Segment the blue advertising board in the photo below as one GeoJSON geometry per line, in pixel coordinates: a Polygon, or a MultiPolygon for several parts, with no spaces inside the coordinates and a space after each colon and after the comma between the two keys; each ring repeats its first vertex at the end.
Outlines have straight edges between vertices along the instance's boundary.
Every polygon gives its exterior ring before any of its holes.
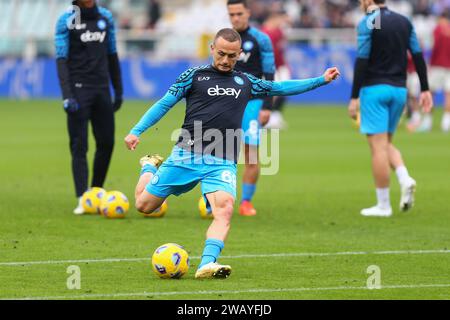
{"type": "MultiPolygon", "coordinates": [[[[314,91],[290,98],[291,102],[304,103],[322,103],[326,104],[347,103],[350,95],[353,73],[353,68],[356,52],[354,46],[338,46],[334,45],[315,47],[298,45],[290,47],[287,52],[287,57],[293,78],[299,79],[320,76],[329,66],[336,66],[340,68],[342,75],[338,81],[330,85],[314,91]]],[[[57,77],[55,60],[50,58],[42,58],[30,61],[14,58],[0,58],[0,97],[22,99],[49,98],[60,98],[61,95],[57,77]]],[[[138,99],[153,100],[163,96],[169,87],[181,73],[191,66],[205,64],[209,61],[156,61],[143,57],[125,58],[121,62],[124,86],[124,94],[126,99],[138,99]]]]}

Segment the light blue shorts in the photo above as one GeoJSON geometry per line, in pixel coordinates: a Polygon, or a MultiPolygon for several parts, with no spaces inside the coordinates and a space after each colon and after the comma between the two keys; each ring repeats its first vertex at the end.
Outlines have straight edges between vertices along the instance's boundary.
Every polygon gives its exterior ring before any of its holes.
{"type": "Polygon", "coordinates": [[[244,138],[244,143],[250,145],[259,146],[260,142],[260,129],[259,114],[263,105],[263,100],[259,99],[249,100],[244,113],[242,124],[242,128],[244,133],[243,140],[244,138]]]}
{"type": "Polygon", "coordinates": [[[407,89],[405,88],[388,85],[373,85],[375,86],[362,87],[360,96],[361,104],[361,124],[360,129],[361,133],[370,135],[386,133],[393,134],[396,130],[400,119],[407,101],[407,89]]]}
{"type": "Polygon", "coordinates": [[[236,198],[236,177],[237,167],[234,162],[218,158],[208,155],[195,154],[179,147],[175,146],[169,158],[162,164],[146,187],[146,191],[153,195],[161,198],[165,198],[171,195],[178,196],[191,190],[201,181],[202,195],[218,191],[224,191],[236,198]]]}

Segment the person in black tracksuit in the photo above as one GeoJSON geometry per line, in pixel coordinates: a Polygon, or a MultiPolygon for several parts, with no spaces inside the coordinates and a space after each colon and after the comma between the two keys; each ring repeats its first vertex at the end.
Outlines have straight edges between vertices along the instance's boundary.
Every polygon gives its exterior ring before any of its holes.
{"type": "MultiPolygon", "coordinates": [[[[95,0],[79,0],[73,2],[73,9],[64,13],[57,22],[55,38],[56,55],[58,75],[64,101],[63,105],[66,112],[72,159],[72,171],[75,183],[76,195],[80,200],[82,195],[88,188],[88,166],[87,161],[88,139],[88,123],[91,122],[96,144],[96,150],[93,168],[92,187],[103,187],[113,151],[115,126],[113,113],[120,109],[123,101],[123,91],[120,66],[116,47],[115,32],[115,24],[111,12],[104,8],[97,6],[95,0]],[[110,92],[110,81],[115,94],[113,101],[110,92]]],[[[74,213],[82,215],[83,211],[80,202],[74,213]]]]}

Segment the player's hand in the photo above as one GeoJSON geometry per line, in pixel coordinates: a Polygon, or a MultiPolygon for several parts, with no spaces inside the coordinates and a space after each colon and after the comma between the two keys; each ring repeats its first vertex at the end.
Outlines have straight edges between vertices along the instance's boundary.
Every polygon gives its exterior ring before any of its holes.
{"type": "Polygon", "coordinates": [[[337,67],[333,67],[326,70],[324,74],[325,80],[328,84],[329,83],[335,80],[340,76],[340,72],[338,68],[337,67]]]}
{"type": "Polygon", "coordinates": [[[140,141],[138,137],[132,134],[130,134],[126,136],[124,140],[126,145],[129,150],[135,150],[140,141]]]}
{"type": "Polygon", "coordinates": [[[116,112],[120,109],[123,103],[123,98],[121,97],[115,97],[113,104],[113,111],[116,112]]]}
{"type": "Polygon", "coordinates": [[[259,115],[259,119],[261,126],[265,126],[269,121],[271,115],[271,111],[269,110],[261,110],[259,115]]]}
{"type": "Polygon", "coordinates": [[[358,117],[358,114],[360,106],[360,100],[358,99],[351,99],[351,100],[348,107],[348,113],[349,117],[356,121],[358,117]]]}
{"type": "Polygon", "coordinates": [[[75,99],[71,98],[70,98],[63,100],[63,107],[67,114],[68,113],[73,113],[77,112],[80,108],[78,103],[75,99]]]}
{"type": "Polygon", "coordinates": [[[433,97],[430,91],[425,91],[421,93],[419,102],[422,108],[425,113],[430,113],[434,105],[433,98],[433,97]]]}

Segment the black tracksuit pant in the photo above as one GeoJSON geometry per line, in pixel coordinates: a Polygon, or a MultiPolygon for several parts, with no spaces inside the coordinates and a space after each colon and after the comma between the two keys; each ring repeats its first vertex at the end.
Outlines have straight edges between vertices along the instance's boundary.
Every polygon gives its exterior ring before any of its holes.
{"type": "Polygon", "coordinates": [[[72,158],[72,171],[75,184],[76,196],[79,197],[88,189],[88,163],[87,159],[88,143],[88,124],[91,123],[96,143],[96,149],[94,161],[91,187],[103,187],[109,166],[114,146],[114,141],[115,125],[113,108],[109,88],[78,88],[74,87],[74,93],[75,97],[81,108],[75,113],[68,113],[68,129],[70,140],[70,147],[72,158]]]}

